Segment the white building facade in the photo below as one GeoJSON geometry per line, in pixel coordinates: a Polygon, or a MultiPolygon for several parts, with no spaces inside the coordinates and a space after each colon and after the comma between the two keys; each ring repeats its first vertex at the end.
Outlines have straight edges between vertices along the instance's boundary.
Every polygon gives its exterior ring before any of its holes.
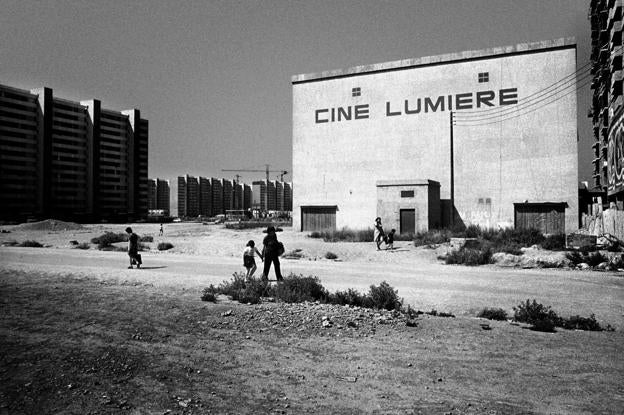
{"type": "Polygon", "coordinates": [[[484,227],[537,227],[548,233],[570,232],[578,228],[578,176],[576,72],[576,45],[573,38],[391,62],[293,77],[293,228],[300,231],[349,227],[355,229],[371,228],[376,216],[401,227],[401,232],[414,232],[440,226],[475,224],[484,227]],[[409,199],[421,194],[437,194],[439,185],[439,203],[430,199],[426,207],[409,199]],[[397,185],[396,203],[385,203],[378,197],[392,193],[388,183],[397,185]],[[433,193],[410,190],[409,186],[436,183],[433,193]],[[418,210],[427,208],[426,216],[418,210]]]}

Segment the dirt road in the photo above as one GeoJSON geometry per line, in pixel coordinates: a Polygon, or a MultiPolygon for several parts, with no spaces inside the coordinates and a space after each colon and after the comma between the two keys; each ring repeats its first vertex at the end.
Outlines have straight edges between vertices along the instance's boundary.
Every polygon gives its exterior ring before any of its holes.
{"type": "MultiPolygon", "coordinates": [[[[353,288],[366,292],[369,286],[385,280],[396,289],[406,303],[423,310],[435,309],[460,315],[475,315],[482,307],[501,307],[511,313],[514,306],[527,299],[535,299],[543,304],[550,305],[561,315],[587,315],[594,313],[599,321],[624,329],[624,278],[621,274],[557,269],[516,269],[491,266],[479,267],[450,266],[429,261],[386,263],[376,263],[369,259],[365,261],[334,262],[326,260],[282,260],[283,272],[318,276],[324,286],[331,290],[353,288]]],[[[136,281],[162,286],[184,287],[198,290],[210,284],[217,284],[229,278],[233,272],[242,270],[239,258],[230,256],[204,256],[155,252],[144,253],[144,270],[127,270],[127,256],[122,252],[107,252],[91,250],[0,247],[0,269],[68,273],[118,281],[136,281]]]]}

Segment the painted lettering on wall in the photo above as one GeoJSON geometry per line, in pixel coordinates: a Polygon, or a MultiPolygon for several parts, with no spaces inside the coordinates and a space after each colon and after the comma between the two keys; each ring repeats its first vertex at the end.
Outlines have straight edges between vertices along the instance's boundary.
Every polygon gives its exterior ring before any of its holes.
{"type": "MultiPolygon", "coordinates": [[[[436,97],[405,99],[403,103],[386,101],[384,116],[391,117],[424,113],[431,113],[455,110],[469,110],[498,106],[514,105],[518,103],[518,95],[517,88],[507,88],[496,91],[490,90],[460,93],[453,95],[444,95],[436,97]]],[[[328,123],[367,119],[371,118],[370,103],[351,106],[323,108],[315,110],[315,124],[328,123]]]]}

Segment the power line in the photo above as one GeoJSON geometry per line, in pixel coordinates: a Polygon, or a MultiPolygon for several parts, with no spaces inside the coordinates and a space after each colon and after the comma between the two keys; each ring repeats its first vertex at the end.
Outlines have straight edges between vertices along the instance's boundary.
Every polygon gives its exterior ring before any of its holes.
{"type": "MultiPolygon", "coordinates": [[[[551,101],[544,104],[528,110],[529,111],[522,112],[522,110],[526,110],[527,108],[520,109],[517,114],[510,113],[505,115],[501,115],[500,117],[506,117],[495,121],[485,122],[478,122],[484,120],[456,120],[459,122],[454,125],[463,126],[476,126],[492,124],[498,123],[524,115],[533,112],[558,100],[572,93],[576,93],[577,90],[591,83],[591,81],[583,83],[575,89],[571,90],[557,98],[551,101]],[[471,122],[477,122],[473,124],[471,122]]],[[[497,118],[495,117],[489,117],[492,118],[497,118]]]]}
{"type": "MultiPolygon", "coordinates": [[[[479,116],[475,115],[462,117],[462,114],[458,114],[458,121],[471,122],[476,122],[491,119],[516,113],[537,105],[538,104],[544,101],[549,100],[548,104],[556,101],[562,97],[554,98],[563,93],[566,92],[563,96],[569,94],[565,91],[571,89],[575,91],[592,82],[585,83],[578,87],[579,82],[576,82],[556,91],[552,91],[548,94],[538,97],[541,98],[530,102],[525,102],[511,107],[501,108],[497,113],[483,114],[486,116],[479,116]]],[[[592,77],[591,74],[589,74],[579,79],[580,83],[592,77]]]]}
{"type": "MultiPolygon", "coordinates": [[[[577,75],[578,75],[587,70],[586,66],[591,65],[591,63],[585,65],[574,73],[570,74],[547,87],[523,98],[523,102],[530,101],[535,97],[544,93],[550,89],[553,88],[560,83],[568,83],[576,79],[577,75]],[[566,79],[570,77],[572,79],[566,79]]],[[[493,111],[499,110],[499,108],[489,108],[480,110],[470,111],[467,110],[465,111],[462,110],[462,114],[470,114],[474,113],[479,114],[483,114],[488,112],[493,111]]],[[[587,73],[584,75],[583,76],[587,75],[587,73]]]]}
{"type": "MultiPolygon", "coordinates": [[[[522,99],[520,103],[512,107],[500,108],[490,108],[472,111],[464,110],[457,111],[453,114],[458,117],[457,120],[464,122],[477,122],[502,116],[506,116],[523,110],[561,93],[571,87],[576,86],[575,91],[587,85],[587,82],[578,87],[578,84],[592,76],[591,70],[586,72],[589,67],[595,63],[591,61],[584,65],[573,73],[568,75],[554,83],[522,99]],[[583,74],[580,78],[576,79],[579,74],[583,74]]],[[[624,46],[615,47],[612,53],[616,53],[624,48],[624,46]]],[[[552,103],[561,98],[561,97],[551,101],[552,103]]],[[[569,95],[567,93],[562,96],[569,95]]]]}

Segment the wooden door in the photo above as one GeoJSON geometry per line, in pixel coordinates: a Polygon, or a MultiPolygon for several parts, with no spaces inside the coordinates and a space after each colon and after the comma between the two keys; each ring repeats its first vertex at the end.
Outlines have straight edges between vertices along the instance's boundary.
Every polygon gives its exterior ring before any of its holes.
{"type": "Polygon", "coordinates": [[[313,207],[301,207],[302,221],[302,231],[311,231],[336,230],[336,206],[315,206],[313,207]]]}

